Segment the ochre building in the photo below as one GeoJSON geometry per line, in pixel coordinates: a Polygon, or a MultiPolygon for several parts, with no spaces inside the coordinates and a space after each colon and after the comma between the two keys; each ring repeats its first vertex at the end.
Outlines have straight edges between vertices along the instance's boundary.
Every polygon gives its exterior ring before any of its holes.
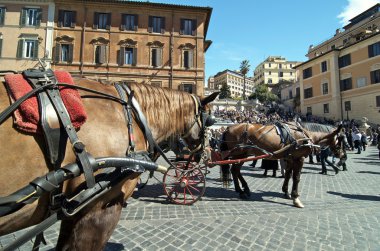
{"type": "Polygon", "coordinates": [[[370,122],[380,124],[380,8],[380,3],[355,17],[342,30],[338,29],[333,37],[326,41],[316,46],[310,46],[308,53],[309,60],[295,67],[300,73],[300,90],[301,112],[337,120],[350,119],[361,120],[363,116],[368,118],[370,122]]]}

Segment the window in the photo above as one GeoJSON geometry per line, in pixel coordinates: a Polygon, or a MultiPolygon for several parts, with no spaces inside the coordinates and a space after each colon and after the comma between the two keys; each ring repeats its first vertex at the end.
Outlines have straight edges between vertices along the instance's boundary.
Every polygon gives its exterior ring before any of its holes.
{"type": "Polygon", "coordinates": [[[93,28],[96,29],[110,29],[111,17],[111,13],[101,13],[95,12],[94,15],[94,19],[93,28]]]}
{"type": "Polygon", "coordinates": [[[289,90],[289,99],[292,99],[293,97],[293,95],[292,90],[289,90]]]}
{"type": "Polygon", "coordinates": [[[162,82],[158,81],[152,81],[151,84],[152,86],[157,87],[162,87],[162,82]]]}
{"type": "Polygon", "coordinates": [[[57,43],[55,49],[55,60],[57,63],[60,62],[64,62],[71,63],[73,60],[73,44],[63,44],[57,43]]]}
{"type": "Polygon", "coordinates": [[[6,8],[2,7],[0,7],[0,25],[4,25],[4,21],[5,17],[6,8]]]}
{"type": "Polygon", "coordinates": [[[165,19],[166,18],[162,17],[149,16],[149,21],[148,32],[159,33],[164,33],[165,31],[165,19]]]}
{"type": "Polygon", "coordinates": [[[271,67],[271,63],[270,62],[268,66],[271,67]]]}
{"type": "Polygon", "coordinates": [[[341,91],[344,91],[352,89],[352,78],[346,78],[348,79],[340,80],[340,87],[341,91]]]}
{"type": "Polygon", "coordinates": [[[107,46],[105,45],[96,45],[95,48],[95,63],[98,64],[102,64],[106,63],[106,56],[107,56],[106,52],[107,46]]]}
{"type": "Polygon", "coordinates": [[[18,41],[17,58],[23,58],[34,59],[38,58],[38,40],[36,39],[22,39],[18,41]]]}
{"type": "Polygon", "coordinates": [[[184,68],[192,68],[193,66],[193,51],[191,50],[184,50],[183,53],[183,64],[184,68]]]}
{"type": "Polygon", "coordinates": [[[69,27],[74,28],[76,24],[76,13],[75,11],[59,10],[58,17],[58,21],[57,26],[60,27],[69,27]]]}
{"type": "Polygon", "coordinates": [[[290,72],[290,76],[293,76],[293,72],[290,72]]]}
{"type": "Polygon", "coordinates": [[[1,34],[0,35],[0,59],[2,55],[2,44],[3,40],[1,34]]]}
{"type": "Polygon", "coordinates": [[[271,75],[271,71],[269,71],[269,75],[271,75]]]}
{"type": "Polygon", "coordinates": [[[296,97],[299,97],[300,95],[300,89],[298,86],[296,89],[296,97]]]}
{"type": "Polygon", "coordinates": [[[162,66],[162,48],[151,48],[151,65],[154,67],[158,67],[162,66]]]}
{"type": "Polygon", "coordinates": [[[380,107],[380,96],[376,96],[376,107],[380,107]]]}
{"type": "Polygon", "coordinates": [[[323,61],[321,64],[321,72],[326,72],[327,70],[327,61],[323,61]]]}
{"type": "Polygon", "coordinates": [[[372,71],[370,72],[371,78],[371,84],[373,84],[380,83],[380,69],[378,70],[372,71]]]}
{"type": "Polygon", "coordinates": [[[322,93],[323,95],[327,95],[328,93],[328,83],[323,83],[322,86],[322,93]]]}
{"type": "Polygon", "coordinates": [[[292,64],[290,64],[290,68],[292,68],[292,64]]]}
{"type": "Polygon", "coordinates": [[[358,88],[366,86],[366,77],[358,77],[357,80],[357,86],[358,88]]]}
{"type": "Polygon", "coordinates": [[[279,72],[279,77],[283,77],[283,72],[279,72]]]}
{"type": "Polygon", "coordinates": [[[41,22],[42,14],[42,13],[41,9],[37,8],[24,8],[21,13],[20,24],[22,26],[39,26],[41,22]]]}
{"type": "Polygon", "coordinates": [[[375,43],[371,45],[368,46],[368,51],[369,57],[374,57],[378,55],[380,55],[380,42],[376,42],[378,43],[375,43]]]}
{"type": "Polygon", "coordinates": [[[195,90],[194,85],[193,83],[183,83],[180,87],[181,90],[189,93],[194,93],[195,90]]]}
{"type": "Polygon", "coordinates": [[[137,48],[123,47],[121,47],[120,50],[120,65],[131,65],[135,66],[137,63],[137,48]]]}
{"type": "Polygon", "coordinates": [[[331,50],[335,49],[335,45],[332,45],[331,48],[331,50]]]}
{"type": "Polygon", "coordinates": [[[304,99],[310,98],[313,97],[313,94],[311,86],[310,88],[304,89],[304,99]]]}
{"type": "Polygon", "coordinates": [[[307,114],[312,115],[312,107],[307,107],[307,114]]]}
{"type": "Polygon", "coordinates": [[[282,64],[279,64],[279,69],[282,69],[282,64]]]}
{"type": "Polygon", "coordinates": [[[345,110],[346,111],[351,111],[351,101],[346,101],[344,102],[345,110]]]}
{"type": "Polygon", "coordinates": [[[351,64],[351,59],[350,54],[347,54],[347,55],[340,57],[339,58],[339,63],[338,61],[339,67],[340,68],[342,68],[351,64]]]}
{"type": "Polygon", "coordinates": [[[138,30],[138,15],[124,14],[122,14],[122,19],[121,30],[136,31],[138,30]]]}
{"type": "Polygon", "coordinates": [[[306,79],[312,76],[312,68],[310,67],[308,68],[303,70],[303,78],[306,79]]]}
{"type": "Polygon", "coordinates": [[[271,84],[272,83],[272,79],[270,78],[268,78],[268,83],[271,84]]]}
{"type": "Polygon", "coordinates": [[[181,21],[180,34],[187,35],[191,35],[195,36],[196,34],[196,20],[190,19],[181,19],[181,21]]]}
{"type": "Polygon", "coordinates": [[[329,104],[323,104],[323,107],[324,113],[329,113],[329,104]]]}

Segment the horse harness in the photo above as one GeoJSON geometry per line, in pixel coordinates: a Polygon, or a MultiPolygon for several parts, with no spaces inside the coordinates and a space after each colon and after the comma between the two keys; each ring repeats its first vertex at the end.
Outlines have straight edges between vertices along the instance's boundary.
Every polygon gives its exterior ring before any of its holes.
{"type": "MultiPolygon", "coordinates": [[[[47,192],[51,193],[50,206],[50,216],[4,249],[10,251],[36,236],[34,251],[38,248],[40,241],[45,242],[42,232],[64,216],[73,216],[92,201],[99,197],[132,172],[142,173],[146,170],[155,171],[163,171],[163,167],[150,161],[158,151],[172,168],[174,166],[167,158],[162,150],[155,141],[146,119],[133,93],[125,83],[116,83],[115,86],[120,98],[90,89],[58,82],[52,70],[38,69],[31,69],[22,73],[33,88],[33,90],[14,102],[0,114],[0,125],[18,108],[20,104],[32,96],[37,94],[40,111],[40,119],[46,144],[48,157],[55,170],[42,177],[36,178],[26,187],[8,196],[0,198],[0,217],[10,214],[31,203],[38,199],[41,194],[47,192]],[[59,86],[87,91],[122,104],[129,133],[129,146],[126,152],[126,158],[109,157],[96,159],[86,151],[84,143],[79,139],[75,129],[72,124],[59,92],[59,86]],[[86,185],[78,194],[68,200],[62,192],[62,186],[64,181],[80,175],[84,174],[86,185]],[[132,125],[132,112],[149,144],[149,152],[135,152],[135,142],[132,125]],[[67,139],[69,139],[73,150],[78,162],[61,167],[60,166],[64,158],[67,139]],[[101,168],[105,169],[103,177],[96,180],[93,172],[101,168]],[[128,93],[128,99],[125,94],[128,93]]],[[[196,120],[192,126],[196,123],[200,123],[200,130],[203,138],[206,125],[210,120],[202,109],[198,109],[200,103],[198,98],[196,120]]]]}

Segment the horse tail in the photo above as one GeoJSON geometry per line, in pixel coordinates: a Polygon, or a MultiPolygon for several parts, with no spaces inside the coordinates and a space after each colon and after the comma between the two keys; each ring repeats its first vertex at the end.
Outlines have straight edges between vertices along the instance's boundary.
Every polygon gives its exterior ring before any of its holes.
{"type": "MultiPolygon", "coordinates": [[[[226,165],[220,165],[220,178],[222,182],[224,188],[228,188],[230,185],[231,178],[230,165],[228,164],[224,164],[226,165]]],[[[226,135],[228,132],[228,130],[226,130],[221,136],[220,141],[221,139],[220,146],[220,152],[229,150],[228,147],[228,145],[225,139],[226,139],[226,135]]]]}

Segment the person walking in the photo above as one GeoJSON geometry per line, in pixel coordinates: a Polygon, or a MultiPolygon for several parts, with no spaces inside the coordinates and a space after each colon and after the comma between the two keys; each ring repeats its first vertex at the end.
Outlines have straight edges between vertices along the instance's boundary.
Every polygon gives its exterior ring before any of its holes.
{"type": "Polygon", "coordinates": [[[347,164],[346,166],[347,155],[346,150],[350,148],[349,144],[348,143],[344,127],[339,134],[337,138],[338,142],[339,147],[340,146],[343,153],[341,154],[339,162],[337,164],[338,168],[340,166],[344,167],[342,171],[347,171],[347,164]]]}
{"type": "Polygon", "coordinates": [[[361,133],[361,142],[362,150],[365,151],[366,149],[367,143],[368,145],[367,136],[366,134],[363,130],[361,133]]]}
{"type": "Polygon", "coordinates": [[[361,132],[360,134],[359,130],[355,129],[356,130],[353,130],[352,136],[354,144],[354,146],[357,150],[357,154],[360,154],[361,152],[361,132]]]}
{"type": "Polygon", "coordinates": [[[322,171],[319,173],[322,174],[327,175],[326,163],[334,169],[336,175],[337,174],[339,173],[339,168],[333,164],[333,163],[328,160],[329,155],[330,157],[331,151],[329,146],[321,146],[320,157],[322,167],[322,171]]]}

